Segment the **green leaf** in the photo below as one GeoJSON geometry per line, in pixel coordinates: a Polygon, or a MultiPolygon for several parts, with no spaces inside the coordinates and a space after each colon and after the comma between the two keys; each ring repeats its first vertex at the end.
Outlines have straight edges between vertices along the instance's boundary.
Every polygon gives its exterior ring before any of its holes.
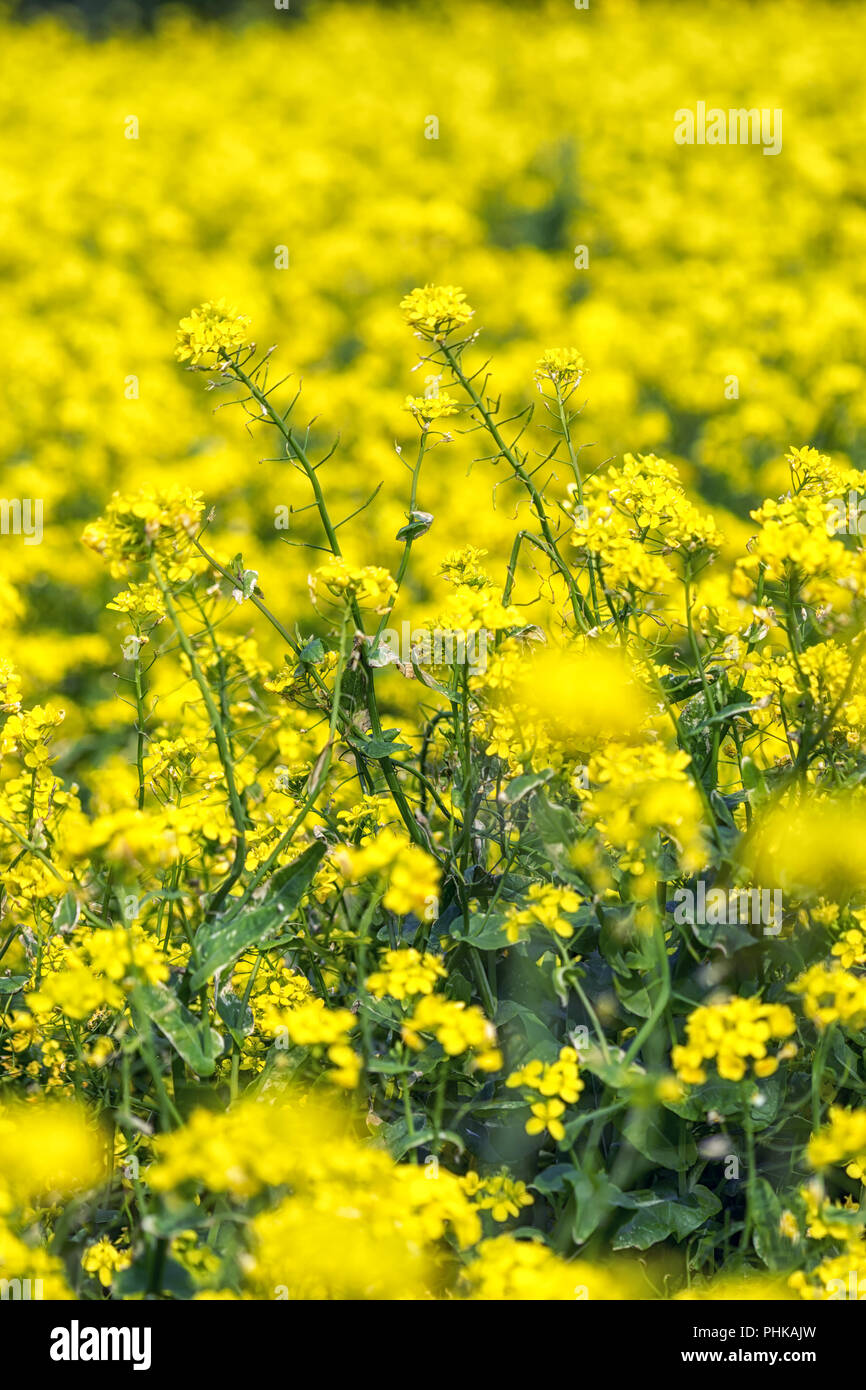
{"type": "Polygon", "coordinates": [[[312,665],[321,662],[325,655],[326,650],[324,644],[321,639],[316,637],[311,639],[302,649],[298,655],[298,660],[301,664],[308,665],[312,665]]]}
{"type": "Polygon", "coordinates": [[[783,1068],[764,1080],[747,1077],[738,1083],[713,1076],[701,1085],[689,1088],[688,1093],[681,1101],[663,1101],[664,1107],[684,1119],[695,1121],[706,1120],[708,1113],[714,1111],[725,1117],[749,1111],[755,1128],[759,1130],[774,1122],[780,1111],[788,1083],[783,1068]]]}
{"type": "Polygon", "coordinates": [[[758,943],[746,926],[735,923],[718,923],[696,922],[690,924],[694,935],[702,945],[710,949],[717,949],[727,956],[732,956],[740,948],[753,947],[758,943]]]}
{"type": "Polygon", "coordinates": [[[767,787],[764,773],[750,757],[746,755],[742,760],[742,775],[743,785],[749,793],[767,793],[767,787]]]}
{"type": "Polygon", "coordinates": [[[8,976],[0,977],[0,994],[13,994],[26,986],[30,977],[23,975],[10,975],[8,976]]]}
{"type": "Polygon", "coordinates": [[[567,808],[557,803],[549,801],[543,790],[538,789],[534,795],[531,808],[531,822],[533,831],[538,837],[549,861],[566,879],[573,880],[575,876],[569,852],[580,837],[579,827],[572,812],[567,808]]]}
{"type": "Polygon", "coordinates": [[[219,970],[232,963],[251,946],[260,944],[294,912],[307,889],[327,848],[325,841],[317,841],[304,851],[296,861],[278,872],[272,880],[272,894],[262,906],[227,917],[221,917],[200,929],[194,941],[199,962],[190,979],[190,990],[195,993],[219,970]]]}
{"type": "MultiPolygon", "coordinates": [[[[422,1113],[413,1117],[414,1133],[410,1133],[406,1120],[402,1118],[390,1124],[382,1125],[381,1132],[393,1159],[399,1161],[407,1152],[432,1142],[436,1137],[435,1131],[429,1127],[426,1115],[422,1113]]],[[[443,1129],[439,1135],[462,1153],[466,1147],[458,1134],[443,1129]]]]}
{"type": "Polygon", "coordinates": [[[779,1269],[790,1267],[794,1262],[793,1244],[780,1231],[782,1207],[777,1195],[767,1180],[758,1177],[753,1184],[750,1202],[754,1224],[753,1239],[754,1248],[759,1257],[768,1268],[779,1269]]]}
{"type": "Polygon", "coordinates": [[[77,924],[80,913],[80,905],[74,893],[68,891],[59,901],[53,914],[52,923],[59,930],[73,927],[77,924]]]}
{"type": "Polygon", "coordinates": [[[145,1215],[141,1221],[142,1230],[149,1235],[161,1238],[170,1237],[180,1232],[204,1226],[207,1218],[201,1207],[190,1203],[185,1203],[177,1208],[173,1206],[165,1210],[145,1215]]]}
{"type": "Polygon", "coordinates": [[[513,1021],[519,1025],[526,1039],[528,1053],[542,1060],[554,1060],[558,1055],[561,1044],[553,1034],[548,1026],[531,1010],[513,1000],[502,1000],[499,1005],[494,1021],[498,1029],[513,1021]]]}
{"type": "Polygon", "coordinates": [[[715,1077],[700,1085],[689,1088],[686,1096],[681,1100],[663,1102],[665,1108],[670,1110],[681,1118],[693,1121],[705,1121],[709,1112],[714,1111],[723,1116],[729,1116],[740,1112],[744,1106],[744,1096],[739,1083],[715,1077]]]}
{"type": "Polygon", "coordinates": [[[573,1175],[575,1171],[573,1164],[555,1163],[545,1169],[528,1185],[534,1190],[546,1195],[562,1192],[568,1183],[569,1175],[573,1175]]]}
{"type": "MultiPolygon", "coordinates": [[[[151,1262],[149,1257],[135,1260],[129,1267],[119,1273],[113,1283],[113,1293],[122,1297],[126,1297],[147,1293],[149,1289],[151,1262]]],[[[169,1256],[163,1264],[159,1281],[159,1289],[152,1291],[170,1293],[181,1299],[191,1299],[196,1289],[191,1276],[185,1268],[169,1256]]]]}
{"type": "Polygon", "coordinates": [[[421,511],[413,511],[408,514],[408,523],[397,532],[396,539],[400,541],[413,541],[426,533],[433,523],[434,517],[432,513],[421,511]]]}
{"type": "Polygon", "coordinates": [[[647,1108],[635,1108],[630,1111],[622,1127],[622,1133],[631,1146],[657,1166],[675,1171],[685,1171],[697,1160],[697,1149],[690,1135],[685,1132],[682,1146],[664,1131],[664,1111],[651,1107],[647,1108]]]}
{"type": "Polygon", "coordinates": [[[240,594],[242,600],[249,599],[255,590],[258,579],[258,571],[242,569],[236,577],[236,584],[235,595],[240,594]]]}
{"type": "Polygon", "coordinates": [[[370,759],[376,760],[393,757],[397,753],[411,750],[411,745],[394,742],[400,733],[399,729],[383,731],[382,737],[366,738],[359,734],[346,734],[346,740],[354,749],[370,759]]]}
{"type": "Polygon", "coordinates": [[[243,1039],[252,1033],[254,1026],[254,1019],[252,1011],[234,992],[228,984],[217,993],[216,1002],[217,1013],[225,1025],[236,1045],[240,1048],[243,1043],[243,1039]]]}
{"type": "Polygon", "coordinates": [[[669,1189],[649,1189],[628,1194],[635,1204],[635,1211],[618,1230],[613,1241],[613,1250],[635,1248],[644,1250],[672,1235],[678,1242],[696,1230],[721,1209],[721,1202],[708,1188],[698,1186],[681,1197],[669,1189]]]}
{"type": "Polygon", "coordinates": [[[554,777],[554,772],[551,768],[537,773],[533,772],[524,774],[512,780],[504,790],[504,798],[506,802],[513,805],[530,792],[535,790],[549,782],[554,777]]]}
{"type": "Polygon", "coordinates": [[[693,732],[697,733],[714,724],[726,722],[738,716],[754,712],[762,707],[747,701],[732,704],[709,716],[694,727],[693,732]]]}
{"type": "Polygon", "coordinates": [[[581,1053],[580,1068],[600,1078],[606,1085],[617,1091],[622,1091],[641,1074],[634,1063],[626,1064],[623,1059],[625,1055],[614,1050],[606,1061],[600,1049],[594,1046],[590,1050],[581,1053]]]}
{"type": "Polygon", "coordinates": [[[407,1075],[416,1069],[412,1063],[408,1064],[404,1061],[384,1056],[380,1057],[373,1056],[366,1062],[366,1070],[372,1073],[398,1075],[407,1075]]]}
{"type": "Polygon", "coordinates": [[[138,985],[134,991],[133,998],[138,1010],[155,1024],[191,1069],[200,1077],[213,1074],[218,1056],[223,1049],[223,1040],[220,1034],[205,1021],[198,1018],[185,1008],[170,990],[162,985],[138,985]]]}
{"type": "Polygon", "coordinates": [[[599,936],[599,949],[604,958],[616,974],[627,977],[636,971],[648,973],[655,977],[657,964],[651,939],[644,933],[636,932],[633,923],[633,908],[617,905],[603,912],[603,923],[599,936]]]}
{"type": "Polygon", "coordinates": [[[624,978],[619,975],[615,975],[614,980],[615,993],[623,1007],[636,1016],[645,1019],[649,1018],[652,1011],[655,994],[651,997],[650,991],[645,982],[645,977],[635,974],[624,978]]]}
{"type": "Polygon", "coordinates": [[[494,914],[487,918],[485,914],[475,914],[470,919],[467,932],[463,934],[452,931],[452,939],[466,941],[481,950],[495,950],[507,948],[510,944],[504,928],[504,918],[500,915],[494,914]]]}
{"type": "MultiPolygon", "coordinates": [[[[579,1244],[587,1240],[602,1223],[614,1207],[623,1205],[621,1190],[609,1180],[604,1172],[589,1174],[573,1169],[573,1175],[566,1181],[572,1189],[574,1204],[572,1223],[572,1239],[579,1244]]],[[[631,1204],[630,1197],[626,1201],[631,1204]]]]}
{"type": "Polygon", "coordinates": [[[660,682],[667,694],[670,701],[674,703],[678,703],[699,692],[701,688],[701,681],[699,676],[683,675],[676,673],[670,673],[661,677],[660,682]]]}

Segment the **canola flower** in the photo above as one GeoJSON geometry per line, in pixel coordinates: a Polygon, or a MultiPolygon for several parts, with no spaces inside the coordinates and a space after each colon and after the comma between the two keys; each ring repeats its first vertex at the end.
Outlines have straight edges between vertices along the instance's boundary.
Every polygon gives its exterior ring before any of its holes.
{"type": "Polygon", "coordinates": [[[479,1211],[489,1211],[494,1221],[501,1224],[510,1218],[520,1216],[521,1209],[532,1205],[534,1200],[523,1181],[512,1179],[507,1172],[489,1174],[481,1177],[475,1170],[470,1170],[463,1179],[464,1190],[474,1201],[479,1211]]]}
{"type": "Polygon", "coordinates": [[[466,295],[460,287],[427,285],[422,288],[415,289],[402,300],[400,306],[408,323],[421,336],[437,341],[446,338],[454,329],[468,325],[475,311],[466,303],[466,295]]]}
{"type": "Polygon", "coordinates": [[[249,318],[238,314],[236,309],[222,299],[215,303],[205,303],[199,308],[193,309],[190,315],[181,319],[178,329],[176,355],[179,362],[188,362],[193,367],[237,353],[245,344],[249,318]]]}
{"type": "Polygon", "coordinates": [[[288,37],[256,25],[232,35],[175,16],[150,40],[91,45],[51,21],[3,31],[13,138],[4,145],[4,249],[10,264],[2,432],[22,490],[45,501],[44,539],[4,532],[0,581],[0,828],[4,923],[0,943],[0,1275],[43,1280],[46,1298],[123,1296],[159,1271],[164,1239],[174,1288],[193,1298],[588,1299],[650,1296],[835,1298],[846,1273],[866,1276],[856,1185],[865,1170],[858,1043],[865,1019],[861,792],[866,748],[864,661],[862,220],[858,205],[856,124],[842,119],[863,17],[845,5],[805,16],[779,5],[644,12],[613,5],[590,27],[550,6],[529,33],[519,14],[472,0],[422,35],[454,130],[422,145],[410,101],[383,146],[377,103],[351,101],[359,35],[371,52],[371,90],[396,90],[420,33],[417,15],[321,9],[288,37]],[[694,36],[737,37],[738,82],[762,81],[768,43],[779,56],[780,97],[804,141],[784,167],[733,148],[724,169],[678,148],[658,120],[704,72],[694,36]],[[783,891],[784,927],[671,920],[670,897],[700,876],[783,891]],[[142,101],[142,141],[107,140],[105,104],[135,79],[142,101]],[[69,71],[76,79],[76,142],[57,147],[69,71]],[[186,78],[190,68],[224,72],[219,109],[186,78]],[[22,74],[37,56],[47,94],[37,122],[22,74]],[[72,1241],[69,1220],[93,1207],[107,1224],[72,1241]],[[384,633],[406,622],[410,649],[384,660],[384,633]],[[732,1186],[718,1154],[742,1155],[743,1181],[732,1186]],[[299,140],[272,160],[289,109],[299,140]],[[263,247],[292,241],[291,276],[263,247]],[[508,54],[509,86],[478,80],[508,54]],[[66,169],[100,141],[84,181],[66,169]],[[656,1255],[666,1264],[663,1287],[643,1278],[656,1255]],[[804,1161],[820,1172],[821,1189],[801,1187],[804,1161]],[[629,83],[609,78],[628,57],[629,83]]]}
{"type": "Polygon", "coordinates": [[[131,1254],[117,1249],[107,1237],[103,1237],[92,1245],[88,1246],[81,1258],[82,1269],[88,1274],[96,1277],[103,1288],[111,1287],[115,1274],[129,1267],[131,1263],[131,1254]]]}
{"type": "Polygon", "coordinates": [[[792,983],[791,991],[802,996],[804,1014],[822,1028],[838,1022],[859,1032],[866,1021],[866,980],[840,967],[837,961],[828,966],[820,962],[812,966],[792,983]]]}
{"type": "Polygon", "coordinates": [[[438,980],[446,977],[446,970],[440,959],[429,953],[420,954],[414,947],[385,951],[381,969],[367,977],[366,987],[377,998],[388,996],[400,1001],[419,994],[428,995],[432,993],[438,980]]]}
{"type": "Polygon", "coordinates": [[[451,1000],[437,994],[431,994],[422,997],[416,1004],[411,1015],[402,1026],[402,1036],[411,1048],[419,1050],[425,1046],[425,1036],[433,1037],[449,1057],[456,1057],[469,1053],[475,1066],[483,1071],[497,1071],[502,1065],[502,1052],[495,1046],[496,1036],[494,1026],[475,1005],[467,1005],[461,1000],[451,1000]]]}
{"type": "Polygon", "coordinates": [[[786,1039],[795,1032],[796,1022],[792,1011],[785,1005],[767,1005],[751,1000],[739,998],[724,1002],[714,1003],[696,1009],[686,1020],[686,1042],[672,1049],[671,1062],[680,1080],[689,1084],[700,1084],[707,1079],[706,1062],[713,1061],[720,1077],[735,1082],[744,1079],[750,1066],[757,1078],[772,1076],[779,1066],[779,1060],[794,1055],[795,1049],[788,1043],[775,1055],[770,1055],[767,1045],[770,1041],[786,1039]]]}
{"type": "Polygon", "coordinates": [[[808,1148],[808,1160],[814,1168],[818,1169],[834,1164],[844,1164],[849,1177],[862,1180],[866,1174],[866,1110],[847,1110],[841,1107],[830,1107],[828,1125],[811,1138],[808,1148]]]}
{"type": "Polygon", "coordinates": [[[509,941],[516,942],[532,928],[542,927],[563,939],[572,938],[574,929],[566,914],[577,912],[582,900],[572,889],[557,889],[554,885],[531,884],[529,890],[527,907],[520,908],[514,905],[509,908],[505,916],[506,931],[509,941]]]}

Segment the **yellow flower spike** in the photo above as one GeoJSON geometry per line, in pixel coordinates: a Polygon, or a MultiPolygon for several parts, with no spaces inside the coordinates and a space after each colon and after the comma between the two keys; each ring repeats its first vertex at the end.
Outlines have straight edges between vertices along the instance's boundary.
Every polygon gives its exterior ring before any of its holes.
{"type": "Polygon", "coordinates": [[[416,289],[402,299],[400,306],[408,324],[421,336],[435,341],[443,340],[455,329],[469,323],[475,311],[467,304],[464,292],[457,287],[427,285],[416,289]]]}
{"type": "Polygon", "coordinates": [[[250,318],[238,314],[236,309],[222,299],[215,303],[208,302],[192,310],[189,316],[182,318],[178,327],[176,355],[178,361],[197,366],[204,362],[214,366],[223,355],[234,356],[246,345],[246,331],[250,323],[250,318]]]}

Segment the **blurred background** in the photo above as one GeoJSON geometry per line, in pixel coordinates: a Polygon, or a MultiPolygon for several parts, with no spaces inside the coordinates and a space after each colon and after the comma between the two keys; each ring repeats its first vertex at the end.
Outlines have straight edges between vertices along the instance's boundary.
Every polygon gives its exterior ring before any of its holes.
{"type": "MultiPolygon", "coordinates": [[[[9,8],[14,18],[25,21],[41,13],[54,13],[70,23],[85,27],[91,34],[102,34],[123,28],[146,29],[153,27],[161,12],[179,8],[176,0],[11,0],[9,8]]],[[[317,0],[288,0],[278,6],[271,0],[268,5],[261,0],[190,0],[181,7],[205,20],[220,21],[229,18],[243,23],[268,17],[267,11],[299,20],[317,4],[317,0]]],[[[394,7],[413,8],[413,0],[378,0],[382,8],[394,7]]],[[[534,0],[503,0],[503,4],[518,4],[531,8],[534,0]]],[[[318,0],[319,6],[328,1],[318,0]]]]}

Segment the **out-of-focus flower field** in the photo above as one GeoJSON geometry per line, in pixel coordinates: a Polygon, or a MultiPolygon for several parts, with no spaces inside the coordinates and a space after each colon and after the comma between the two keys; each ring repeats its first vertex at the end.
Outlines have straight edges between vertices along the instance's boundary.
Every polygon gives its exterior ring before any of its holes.
{"type": "Polygon", "coordinates": [[[0,23],[0,246],[5,315],[0,343],[0,858],[0,1278],[40,1281],[44,1298],[840,1298],[866,1274],[863,1058],[866,994],[864,560],[859,527],[866,477],[866,113],[857,101],[866,12],[850,5],[469,3],[394,7],[325,4],[211,25],[171,10],[153,32],[92,40],[52,19],[0,23]],[[696,104],[783,111],[783,148],[676,144],[674,115],[696,104]]]}

